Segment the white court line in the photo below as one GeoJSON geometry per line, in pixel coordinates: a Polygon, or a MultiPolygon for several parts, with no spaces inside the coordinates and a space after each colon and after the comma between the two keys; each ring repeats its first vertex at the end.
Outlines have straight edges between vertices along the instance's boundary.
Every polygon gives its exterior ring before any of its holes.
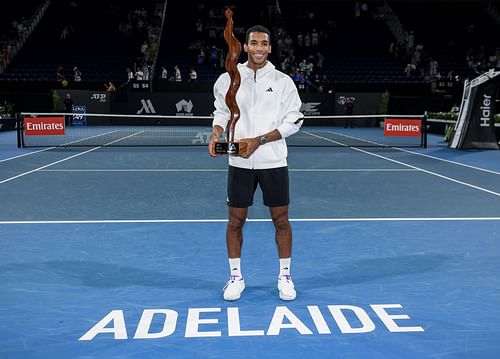
{"type": "Polygon", "coordinates": [[[462,181],[446,176],[440,174],[432,171],[426,170],[422,168],[404,163],[404,162],[399,161],[380,155],[359,149],[353,147],[354,150],[368,154],[374,156],[393,162],[412,168],[417,169],[425,173],[439,177],[449,181],[463,185],[469,187],[500,197],[500,193],[492,191],[482,187],[478,186],[462,181]]]}
{"type": "Polygon", "coordinates": [[[361,168],[358,169],[354,168],[343,168],[345,169],[339,168],[341,169],[289,169],[290,172],[410,172],[417,171],[419,170],[408,168],[372,168],[365,169],[361,168]]]}
{"type": "Polygon", "coordinates": [[[100,137],[109,135],[120,131],[116,130],[113,130],[115,131],[110,131],[95,135],[87,137],[62,144],[61,146],[66,146],[76,144],[80,142],[88,141],[90,139],[94,139],[100,137]]]}
{"type": "Polygon", "coordinates": [[[227,169],[47,169],[43,172],[227,172],[227,169]]]}
{"type": "MultiPolygon", "coordinates": [[[[227,172],[227,169],[44,169],[43,172],[227,172]]],[[[346,168],[344,169],[289,169],[289,172],[410,172],[414,171],[417,172],[418,170],[410,168],[391,168],[383,169],[371,168],[367,169],[359,168],[360,169],[352,168],[346,168]]]]}
{"type": "MultiPolygon", "coordinates": [[[[401,221],[408,222],[431,221],[429,222],[454,221],[500,221],[500,217],[396,217],[364,218],[302,218],[290,219],[291,222],[399,222],[401,221]]],[[[25,224],[102,224],[125,223],[222,223],[227,222],[227,219],[130,219],[124,220],[117,219],[115,220],[42,220],[38,221],[34,220],[26,221],[0,221],[0,225],[25,224]]],[[[264,219],[247,219],[248,222],[271,222],[271,219],[266,218],[264,219]]]]}
{"type": "Polygon", "coordinates": [[[48,164],[20,174],[6,179],[1,181],[0,180],[0,184],[4,184],[5,183],[32,173],[42,170],[46,168],[54,165],[68,160],[79,156],[93,151],[97,149],[101,148],[101,146],[97,147],[95,147],[83,152],[81,152],[71,156],[48,164]]]}
{"type": "Polygon", "coordinates": [[[364,142],[369,143],[380,146],[388,146],[385,144],[376,142],[365,139],[358,137],[351,136],[344,134],[336,132],[330,131],[327,132],[335,135],[340,136],[351,139],[364,142]]]}
{"type": "Polygon", "coordinates": [[[45,151],[56,148],[54,147],[48,147],[50,148],[46,148],[39,150],[30,152],[15,156],[0,160],[0,162],[4,162],[15,159],[27,156],[45,151]]]}
{"type": "MultiPolygon", "coordinates": [[[[24,172],[18,175],[8,178],[4,180],[0,181],[0,184],[2,184],[18,178],[44,169],[54,165],[68,160],[93,151],[101,148],[104,146],[98,146],[85,151],[81,152],[69,157],[53,162],[43,166],[37,168],[30,171],[24,172]]],[[[140,131],[125,137],[115,140],[104,145],[105,146],[122,140],[136,135],[141,133],[145,131],[140,131]]]]}
{"type": "Polygon", "coordinates": [[[104,146],[110,145],[115,143],[129,138],[140,134],[145,132],[146,131],[142,130],[121,138],[110,142],[105,144],[104,146]]]}
{"type": "MultiPolygon", "coordinates": [[[[400,151],[409,153],[441,161],[469,168],[494,174],[500,175],[500,172],[495,171],[461,163],[454,161],[441,158],[426,154],[421,153],[398,147],[394,147],[390,146],[393,148],[400,151]]],[[[326,131],[329,133],[348,138],[356,140],[359,140],[381,146],[386,146],[384,144],[362,139],[344,134],[330,131],[326,131]]],[[[350,146],[340,142],[325,138],[321,136],[311,133],[307,131],[302,131],[305,133],[312,136],[334,143],[338,144],[345,147],[350,147],[350,146]]]]}
{"type": "Polygon", "coordinates": [[[495,171],[482,168],[450,160],[445,159],[430,155],[412,151],[405,149],[395,147],[397,150],[417,155],[430,158],[432,159],[441,161],[469,168],[476,170],[482,171],[493,174],[500,175],[500,172],[495,171]]]}
{"type": "MultiPolygon", "coordinates": [[[[46,148],[35,151],[30,152],[15,156],[0,160],[0,163],[15,159],[20,158],[31,155],[46,151],[57,148],[57,146],[54,146],[46,148]]],[[[63,146],[70,145],[68,144],[73,144],[101,136],[108,135],[115,132],[119,132],[116,130],[93,136],[79,140],[77,140],[63,144],[63,146]]]]}
{"type": "MultiPolygon", "coordinates": [[[[365,143],[371,143],[371,144],[383,147],[387,147],[387,145],[380,143],[361,138],[351,136],[337,132],[329,131],[325,131],[328,133],[339,136],[351,139],[358,141],[361,141],[365,143]]],[[[336,141],[332,139],[326,138],[308,131],[302,131],[302,132],[314,137],[325,140],[328,142],[331,142],[344,147],[351,147],[351,145],[348,145],[344,143],[336,141]]]]}
{"type": "MultiPolygon", "coordinates": [[[[396,160],[378,154],[363,150],[359,148],[351,146],[346,146],[356,151],[360,152],[386,160],[392,162],[411,168],[415,169],[434,176],[456,183],[488,193],[500,197],[500,193],[492,191],[482,187],[478,186],[462,181],[431,171],[396,160]]],[[[338,143],[338,142],[329,139],[321,136],[315,135],[316,137],[321,138],[327,141],[338,143]]]]}
{"type": "Polygon", "coordinates": [[[349,147],[349,146],[343,143],[330,139],[324,137],[319,135],[317,135],[308,131],[301,131],[304,133],[309,135],[320,139],[327,140],[327,142],[331,142],[344,147],[349,147]]]}

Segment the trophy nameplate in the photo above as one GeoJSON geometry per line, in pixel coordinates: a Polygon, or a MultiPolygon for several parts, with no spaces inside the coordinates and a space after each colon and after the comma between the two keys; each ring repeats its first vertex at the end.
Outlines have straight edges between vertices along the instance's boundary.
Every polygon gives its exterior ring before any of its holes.
{"type": "Polygon", "coordinates": [[[222,141],[220,142],[216,142],[215,145],[215,153],[218,154],[222,154],[239,155],[240,151],[241,150],[242,150],[246,147],[246,143],[244,142],[226,142],[222,141]]]}

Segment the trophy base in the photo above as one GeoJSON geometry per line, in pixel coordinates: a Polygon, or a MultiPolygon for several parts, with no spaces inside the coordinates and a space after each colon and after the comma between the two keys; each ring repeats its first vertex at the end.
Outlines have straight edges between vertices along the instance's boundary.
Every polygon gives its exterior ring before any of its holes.
{"type": "Polygon", "coordinates": [[[215,153],[218,154],[227,154],[238,155],[242,149],[243,150],[246,146],[246,143],[242,142],[216,142],[215,145],[215,153]]]}

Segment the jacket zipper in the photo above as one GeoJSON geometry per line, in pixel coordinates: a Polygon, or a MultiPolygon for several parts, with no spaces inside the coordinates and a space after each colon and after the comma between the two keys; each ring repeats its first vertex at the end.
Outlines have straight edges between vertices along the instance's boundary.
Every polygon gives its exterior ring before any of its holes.
{"type": "MultiPolygon", "coordinates": [[[[254,79],[252,95],[252,114],[253,112],[253,108],[255,107],[256,89],[256,76],[257,72],[255,69],[254,74],[254,79]]],[[[254,169],[254,156],[251,156],[251,168],[254,169]]],[[[251,133],[254,133],[254,124],[252,120],[251,125],[251,133]]]]}

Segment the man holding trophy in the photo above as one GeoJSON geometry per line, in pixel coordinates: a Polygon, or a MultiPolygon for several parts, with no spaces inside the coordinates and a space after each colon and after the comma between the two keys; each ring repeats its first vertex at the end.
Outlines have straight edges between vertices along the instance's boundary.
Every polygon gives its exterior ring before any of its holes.
{"type": "Polygon", "coordinates": [[[291,276],[292,232],[288,217],[289,195],[289,182],[287,162],[287,147],[285,138],[296,133],[302,125],[303,115],[300,110],[302,104],[295,85],[289,76],[277,70],[267,59],[271,49],[271,41],[269,29],[259,25],[248,28],[243,49],[248,55],[248,62],[236,64],[241,46],[232,33],[232,12],[228,8],[226,15],[228,22],[225,33],[226,40],[230,46],[226,61],[226,72],[219,77],[214,85],[215,108],[212,134],[208,149],[210,156],[217,157],[227,153],[229,163],[227,189],[227,203],[229,210],[229,215],[226,233],[226,240],[230,269],[230,278],[224,289],[224,299],[230,301],[239,299],[245,287],[240,260],[243,241],[243,228],[257,185],[262,189],[264,204],[269,207],[271,216],[275,229],[275,239],[278,249],[280,268],[278,279],[278,287],[279,295],[282,300],[295,300],[296,294],[291,276]],[[226,141],[219,140],[224,132],[226,141]],[[227,36],[228,26],[231,37],[227,36]]]}

